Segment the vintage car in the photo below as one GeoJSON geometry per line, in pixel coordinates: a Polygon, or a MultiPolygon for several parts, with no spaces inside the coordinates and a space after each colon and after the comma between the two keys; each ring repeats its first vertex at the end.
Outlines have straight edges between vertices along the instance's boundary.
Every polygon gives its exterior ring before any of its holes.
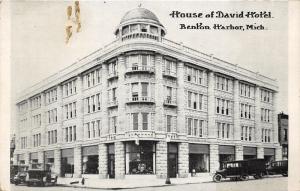
{"type": "Polygon", "coordinates": [[[271,175],[280,174],[284,176],[288,176],[288,160],[284,160],[280,161],[276,161],[270,162],[270,164],[268,165],[266,170],[268,175],[271,175]]]}
{"type": "Polygon", "coordinates": [[[12,165],[10,171],[11,169],[11,175],[10,173],[11,177],[10,179],[12,184],[13,182],[16,185],[20,184],[25,183],[26,175],[27,177],[28,166],[26,165],[12,165]]]}
{"type": "Polygon", "coordinates": [[[58,176],[52,173],[48,170],[34,169],[30,169],[32,170],[28,170],[26,180],[27,186],[37,185],[41,186],[52,185],[56,185],[58,176]]]}
{"type": "Polygon", "coordinates": [[[226,162],[222,162],[221,165],[220,170],[217,171],[213,177],[213,181],[218,182],[219,182],[223,179],[229,178],[232,180],[248,180],[249,176],[253,176],[255,179],[262,178],[265,173],[265,163],[264,159],[252,159],[248,160],[243,160],[226,162]]]}

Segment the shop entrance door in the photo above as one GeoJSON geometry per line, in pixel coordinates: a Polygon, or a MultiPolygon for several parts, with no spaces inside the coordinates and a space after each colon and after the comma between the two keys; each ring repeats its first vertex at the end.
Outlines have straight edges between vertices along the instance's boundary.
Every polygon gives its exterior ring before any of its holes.
{"type": "Polygon", "coordinates": [[[114,154],[108,154],[108,172],[109,178],[115,178],[115,158],[114,154]]]}
{"type": "Polygon", "coordinates": [[[177,170],[177,154],[173,153],[169,153],[168,156],[168,173],[170,178],[176,178],[177,170]]]}

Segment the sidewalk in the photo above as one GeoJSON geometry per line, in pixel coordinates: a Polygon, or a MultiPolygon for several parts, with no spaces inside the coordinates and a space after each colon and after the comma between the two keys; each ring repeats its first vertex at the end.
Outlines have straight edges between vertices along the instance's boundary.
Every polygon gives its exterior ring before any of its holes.
{"type": "MultiPolygon", "coordinates": [[[[114,179],[93,179],[95,178],[90,179],[86,178],[85,181],[85,185],[81,185],[81,178],[63,178],[59,177],[57,183],[59,186],[72,187],[85,188],[106,189],[127,189],[149,187],[154,187],[167,186],[169,185],[165,184],[165,179],[150,178],[152,179],[147,178],[143,179],[142,175],[141,177],[137,178],[114,179]],[[74,182],[75,181],[79,181],[79,183],[75,184],[70,184],[70,182],[74,182]]],[[[171,178],[171,185],[179,185],[186,184],[201,183],[208,182],[212,181],[212,176],[207,174],[204,176],[195,177],[183,178],[171,178]]]]}

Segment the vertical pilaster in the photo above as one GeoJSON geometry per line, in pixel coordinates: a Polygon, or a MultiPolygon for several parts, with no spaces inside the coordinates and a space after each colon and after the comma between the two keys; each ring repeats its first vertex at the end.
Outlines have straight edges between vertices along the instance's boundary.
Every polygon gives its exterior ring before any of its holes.
{"type": "Polygon", "coordinates": [[[243,160],[243,146],[241,145],[236,145],[235,148],[235,160],[243,160]]]}
{"type": "Polygon", "coordinates": [[[278,135],[278,95],[277,95],[278,93],[274,91],[273,94],[273,109],[272,116],[273,132],[273,141],[274,143],[278,143],[279,142],[278,135]]]}
{"type": "Polygon", "coordinates": [[[162,64],[163,60],[162,55],[157,53],[155,56],[155,104],[155,125],[156,131],[164,131],[164,123],[163,118],[164,120],[163,113],[163,102],[164,97],[162,96],[163,90],[163,78],[162,74],[163,68],[162,64]]]}
{"type": "Polygon", "coordinates": [[[283,160],[282,159],[282,146],[278,146],[280,147],[275,148],[275,161],[283,160]]]}
{"type": "Polygon", "coordinates": [[[125,147],[123,142],[115,142],[115,178],[118,179],[123,179],[125,175],[125,147]]]}
{"type": "Polygon", "coordinates": [[[102,117],[102,129],[101,136],[104,135],[108,134],[109,130],[108,123],[108,112],[107,108],[108,100],[108,96],[107,89],[108,85],[107,81],[108,75],[108,68],[107,64],[102,63],[101,73],[102,75],[102,109],[101,115],[102,117]]]}
{"type": "Polygon", "coordinates": [[[58,124],[57,135],[57,139],[58,143],[62,143],[63,141],[63,134],[62,130],[63,126],[63,115],[64,117],[63,112],[63,89],[62,85],[58,85],[57,88],[57,103],[58,101],[57,106],[58,107],[57,110],[58,124]]]}
{"type": "Polygon", "coordinates": [[[166,178],[167,176],[167,143],[168,142],[160,141],[156,143],[156,174],[157,178],[166,178]]]}
{"type": "Polygon", "coordinates": [[[61,151],[60,149],[56,149],[55,151],[54,149],[54,165],[53,172],[60,176],[61,176],[61,151]]]}
{"type": "Polygon", "coordinates": [[[47,135],[46,122],[45,124],[46,120],[46,114],[45,116],[46,112],[45,110],[46,108],[46,97],[45,93],[41,93],[41,146],[46,146],[47,144],[47,135]]]}
{"type": "Polygon", "coordinates": [[[81,75],[80,74],[77,78],[76,82],[77,90],[77,102],[76,106],[77,112],[77,121],[76,128],[77,140],[81,140],[81,142],[84,138],[83,136],[84,134],[84,123],[83,119],[84,115],[84,110],[83,93],[83,79],[81,75]]]}
{"type": "Polygon", "coordinates": [[[178,172],[179,178],[184,178],[188,177],[189,169],[189,150],[188,143],[178,143],[178,172]]]}
{"type": "Polygon", "coordinates": [[[234,113],[233,117],[234,123],[234,140],[238,141],[241,140],[241,134],[240,119],[239,104],[240,106],[239,97],[239,82],[236,78],[234,81],[234,113]]]}
{"type": "Polygon", "coordinates": [[[42,166],[45,170],[45,163],[44,159],[45,161],[44,151],[42,150],[38,152],[38,163],[42,164],[42,166]]]}
{"type": "Polygon", "coordinates": [[[126,68],[125,57],[124,55],[120,55],[119,57],[118,55],[118,80],[119,84],[117,92],[118,104],[118,120],[117,133],[123,132],[125,131],[126,117],[125,107],[126,103],[127,96],[126,93],[125,74],[126,68]]]}
{"type": "Polygon", "coordinates": [[[257,158],[260,159],[264,159],[264,148],[262,147],[257,147],[257,158]]]}
{"type": "Polygon", "coordinates": [[[219,149],[218,145],[215,144],[211,144],[210,147],[210,173],[212,173],[216,172],[219,168],[219,149]]]}
{"type": "Polygon", "coordinates": [[[99,156],[99,168],[98,166],[99,174],[99,178],[103,179],[106,178],[107,178],[108,170],[108,149],[106,144],[99,144],[98,146],[99,152],[98,150],[99,156]]]}
{"type": "Polygon", "coordinates": [[[208,74],[208,137],[211,138],[216,138],[217,135],[216,134],[215,115],[215,101],[214,84],[214,72],[210,71],[208,74]]]}
{"type": "Polygon", "coordinates": [[[28,152],[24,153],[24,155],[25,165],[29,165],[30,163],[30,152],[28,152]]]}
{"type": "Polygon", "coordinates": [[[184,69],[184,63],[180,61],[178,63],[177,74],[178,82],[177,101],[177,132],[182,133],[186,133],[185,122],[185,104],[186,100],[184,90],[184,74],[185,76],[184,69]]]}
{"type": "Polygon", "coordinates": [[[260,92],[260,87],[258,86],[256,86],[255,91],[255,120],[256,140],[257,142],[261,142],[261,109],[260,92]]]}
{"type": "Polygon", "coordinates": [[[82,152],[81,145],[77,145],[74,149],[74,177],[81,177],[82,173],[82,152]]]}

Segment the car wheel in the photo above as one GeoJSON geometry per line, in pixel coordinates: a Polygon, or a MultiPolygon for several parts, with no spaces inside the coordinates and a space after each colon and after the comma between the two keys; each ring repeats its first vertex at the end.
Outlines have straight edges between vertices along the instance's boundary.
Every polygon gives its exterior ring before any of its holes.
{"type": "Polygon", "coordinates": [[[249,178],[249,176],[247,175],[243,175],[239,178],[243,181],[247,181],[249,178]]]}
{"type": "Polygon", "coordinates": [[[254,179],[259,179],[259,175],[254,175],[254,177],[253,175],[254,179]]]}
{"type": "Polygon", "coordinates": [[[218,174],[215,174],[213,177],[213,181],[216,182],[220,182],[222,178],[222,175],[218,174]]]}
{"type": "Polygon", "coordinates": [[[16,187],[18,185],[18,181],[15,181],[14,185],[15,183],[16,187]]]}
{"type": "Polygon", "coordinates": [[[282,175],[282,176],[287,177],[288,175],[288,173],[287,172],[283,172],[282,175]]]}

